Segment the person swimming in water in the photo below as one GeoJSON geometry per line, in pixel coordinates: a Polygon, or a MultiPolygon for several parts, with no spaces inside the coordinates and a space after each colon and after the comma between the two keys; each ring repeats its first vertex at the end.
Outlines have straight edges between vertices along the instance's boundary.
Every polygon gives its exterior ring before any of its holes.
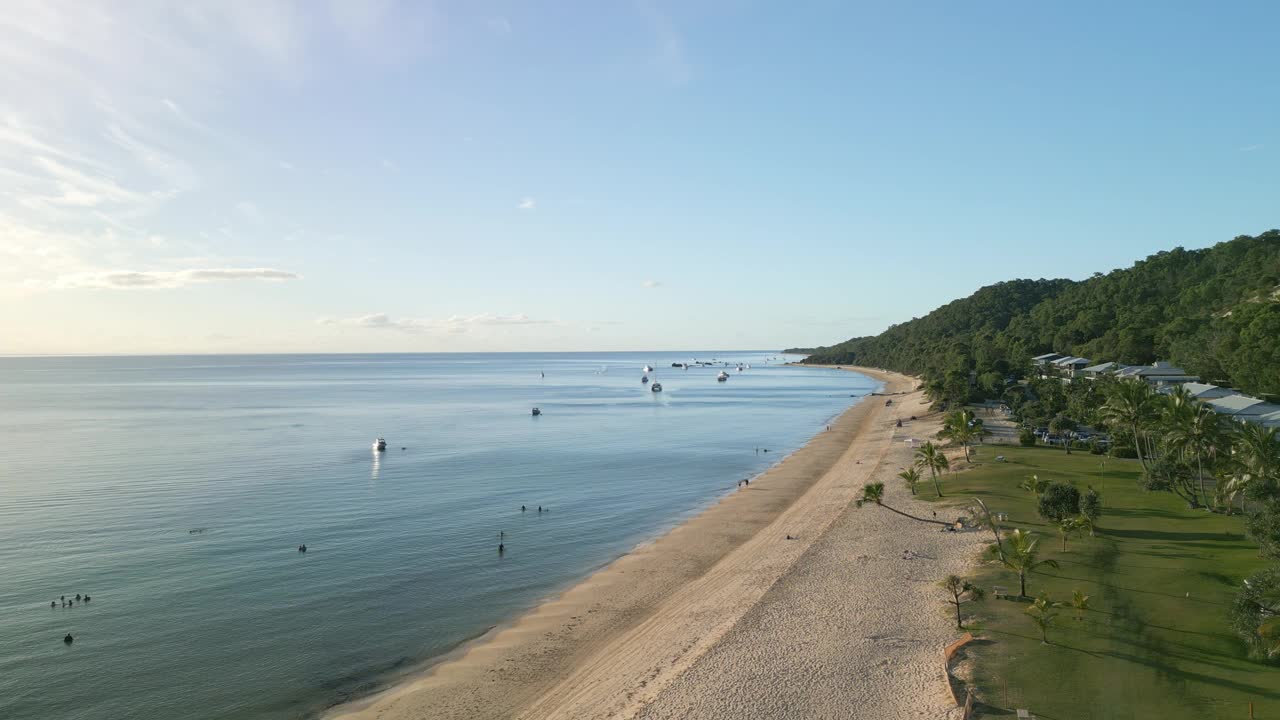
{"type": "Polygon", "coordinates": [[[68,633],[63,640],[65,644],[69,645],[73,643],[74,639],[72,635],[68,633]]]}

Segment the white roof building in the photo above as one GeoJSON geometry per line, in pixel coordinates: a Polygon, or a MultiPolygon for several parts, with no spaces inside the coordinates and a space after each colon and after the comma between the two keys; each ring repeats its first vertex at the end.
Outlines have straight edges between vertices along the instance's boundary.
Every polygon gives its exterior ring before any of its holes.
{"type": "Polygon", "coordinates": [[[1205,401],[1215,412],[1234,418],[1244,419],[1246,417],[1255,417],[1265,413],[1269,404],[1257,398],[1236,394],[1212,399],[1205,401]],[[1257,406],[1264,406],[1256,410],[1257,406]]]}
{"type": "Polygon", "coordinates": [[[1210,384],[1194,382],[1188,382],[1181,385],[1183,389],[1187,390],[1191,397],[1201,400],[1206,401],[1235,395],[1239,395],[1238,391],[1229,388],[1225,388],[1210,384]]]}
{"type": "Polygon", "coordinates": [[[1200,377],[1188,374],[1185,370],[1176,367],[1165,361],[1157,361],[1150,366],[1131,366],[1116,373],[1118,377],[1139,379],[1154,385],[1162,385],[1174,383],[1198,382],[1200,377]]]}

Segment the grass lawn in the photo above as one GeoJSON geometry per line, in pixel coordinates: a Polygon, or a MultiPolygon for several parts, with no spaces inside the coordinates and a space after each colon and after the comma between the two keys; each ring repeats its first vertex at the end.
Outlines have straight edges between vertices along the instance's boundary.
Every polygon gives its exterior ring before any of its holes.
{"type": "MultiPolygon", "coordinates": [[[[1013,708],[1028,708],[1039,717],[1054,720],[1094,718],[1151,718],[1172,719],[1248,718],[1248,702],[1255,702],[1255,718],[1280,720],[1280,668],[1252,663],[1226,623],[1226,611],[1244,577],[1266,564],[1243,534],[1241,518],[1190,510],[1172,494],[1143,492],[1137,485],[1138,462],[1107,458],[1103,476],[1099,457],[1078,450],[1068,457],[1061,449],[988,446],[976,450],[976,469],[946,476],[943,503],[978,495],[994,510],[1009,513],[1006,529],[1024,528],[1040,536],[1041,557],[1057,559],[1061,569],[1046,568],[1028,577],[1028,595],[1048,591],[1052,599],[1066,603],[1043,646],[1037,626],[1024,613],[1025,601],[991,598],[966,608],[976,616],[975,634],[982,639],[968,650],[976,666],[974,679],[986,716],[1013,715],[1013,708]],[[1036,515],[1036,497],[1016,486],[1029,475],[1075,483],[1082,491],[1090,484],[1102,494],[1104,509],[1096,537],[1078,533],[1063,553],[1060,533],[1036,515]],[[1080,621],[1069,603],[1076,588],[1091,596],[1091,608],[1080,621]],[[997,454],[1006,456],[1007,463],[993,462],[997,454]]],[[[974,575],[985,590],[999,584],[1017,593],[1017,575],[988,562],[974,575]]],[[[933,490],[924,484],[920,493],[926,500],[933,490]]]]}

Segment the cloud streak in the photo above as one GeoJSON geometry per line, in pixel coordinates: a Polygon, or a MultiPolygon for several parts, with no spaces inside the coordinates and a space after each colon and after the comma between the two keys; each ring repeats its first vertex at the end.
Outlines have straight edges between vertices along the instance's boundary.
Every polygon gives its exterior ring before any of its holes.
{"type": "Polygon", "coordinates": [[[517,208],[521,210],[536,210],[536,201],[530,197],[525,197],[518,203],[517,208]]]}
{"type": "Polygon", "coordinates": [[[392,330],[414,334],[425,334],[438,333],[451,334],[464,333],[474,328],[549,325],[551,321],[532,318],[524,314],[503,315],[489,313],[467,316],[456,315],[443,319],[415,318],[398,318],[385,313],[376,313],[368,315],[348,318],[323,318],[317,321],[321,324],[379,330],[392,330]]]}
{"type": "Polygon", "coordinates": [[[55,287],[66,289],[170,289],[213,282],[245,280],[282,281],[301,279],[297,273],[269,268],[212,268],[208,269],[191,269],[172,271],[114,271],[91,273],[79,273],[60,276],[55,282],[55,287]]]}

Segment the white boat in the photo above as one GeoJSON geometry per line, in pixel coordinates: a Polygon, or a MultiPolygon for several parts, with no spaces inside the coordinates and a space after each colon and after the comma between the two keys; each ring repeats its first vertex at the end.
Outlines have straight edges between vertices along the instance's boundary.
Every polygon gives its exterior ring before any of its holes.
{"type": "Polygon", "coordinates": [[[379,437],[373,442],[372,447],[374,451],[379,452],[384,452],[386,449],[386,442],[384,438],[379,437]]]}
{"type": "Polygon", "coordinates": [[[655,393],[662,392],[663,389],[661,383],[655,382],[650,386],[651,392],[655,393]]]}
{"type": "Polygon", "coordinates": [[[644,373],[648,373],[653,371],[653,367],[648,365],[645,365],[643,369],[644,373]]]}
{"type": "Polygon", "coordinates": [[[718,382],[724,382],[728,380],[729,376],[727,373],[722,370],[717,374],[716,378],[718,382]]]}

